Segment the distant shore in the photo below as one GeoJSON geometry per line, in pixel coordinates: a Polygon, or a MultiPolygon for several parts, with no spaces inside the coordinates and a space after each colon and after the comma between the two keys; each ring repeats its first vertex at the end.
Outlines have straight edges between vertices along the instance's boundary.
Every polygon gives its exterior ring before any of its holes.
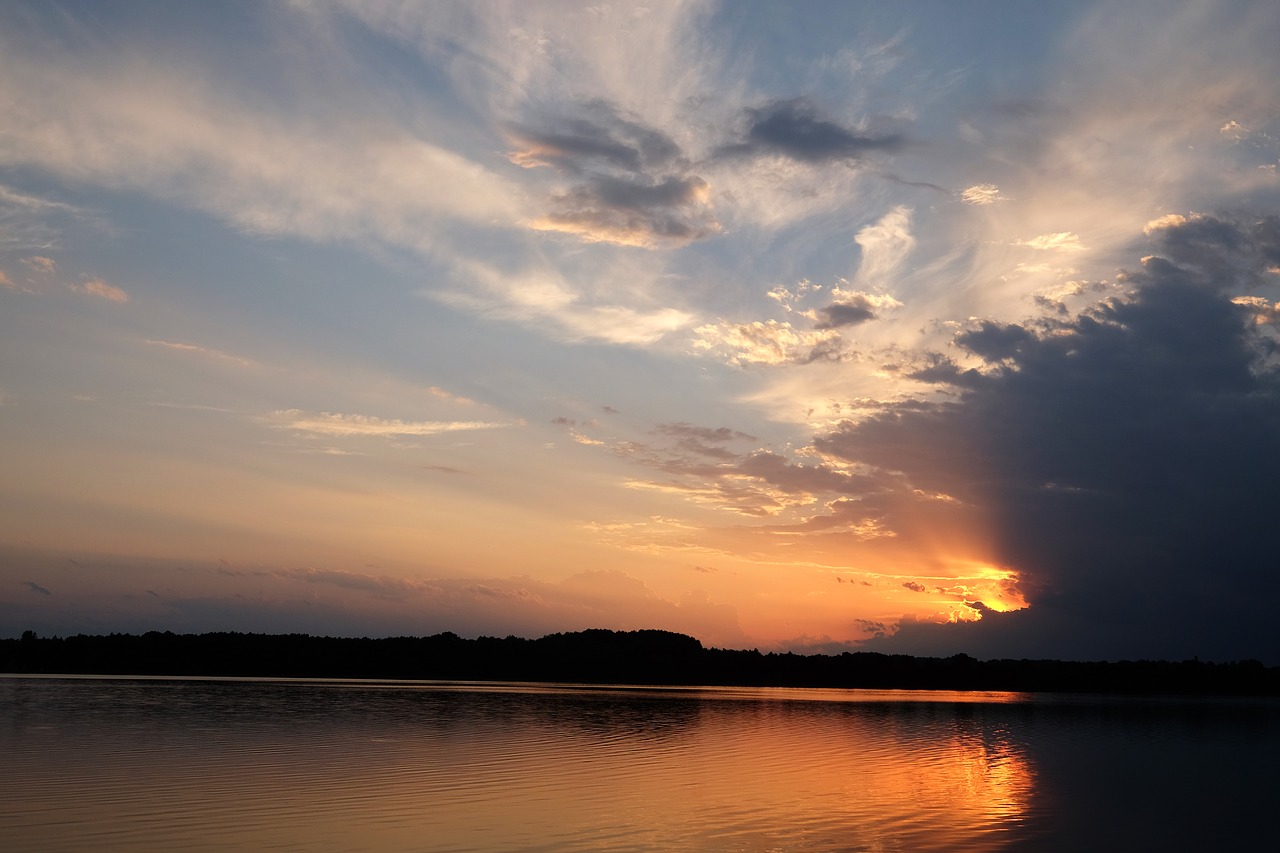
{"type": "Polygon", "coordinates": [[[594,684],[695,685],[1060,692],[1159,695],[1280,696],[1280,667],[1267,667],[1257,661],[1212,663],[1195,660],[1094,662],[1004,659],[981,661],[962,654],[942,659],[866,652],[806,655],[706,648],[694,637],[658,630],[622,631],[594,629],[530,639],[515,637],[466,639],[449,632],[426,637],[352,638],[236,633],[179,634],[155,632],[138,635],[40,637],[28,630],[20,639],[0,639],[0,673],[367,678],[426,680],[565,682],[594,684]]]}

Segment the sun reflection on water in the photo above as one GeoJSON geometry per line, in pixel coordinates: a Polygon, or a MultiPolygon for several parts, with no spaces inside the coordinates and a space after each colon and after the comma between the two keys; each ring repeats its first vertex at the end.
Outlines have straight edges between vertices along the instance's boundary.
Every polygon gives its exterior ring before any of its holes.
{"type": "Polygon", "coordinates": [[[1036,774],[1023,747],[1000,719],[1019,694],[728,688],[649,690],[487,686],[401,687],[152,682],[142,686],[101,683],[78,694],[80,704],[40,708],[41,727],[26,727],[13,746],[0,818],[14,840],[39,841],[44,850],[256,849],[280,844],[306,850],[742,850],[998,850],[1034,804],[1036,774]]]}

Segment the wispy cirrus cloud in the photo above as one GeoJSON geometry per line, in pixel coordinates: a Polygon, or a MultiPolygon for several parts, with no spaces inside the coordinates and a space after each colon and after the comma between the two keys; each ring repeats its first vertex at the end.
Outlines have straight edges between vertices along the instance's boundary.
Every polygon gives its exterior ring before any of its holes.
{"type": "Polygon", "coordinates": [[[988,183],[970,186],[961,192],[961,198],[965,203],[975,205],[988,205],[1004,199],[997,185],[988,183]]]}
{"type": "Polygon", "coordinates": [[[427,292],[429,297],[481,315],[537,326],[547,335],[573,341],[597,340],[622,345],[642,345],[654,343],[670,333],[688,326],[695,316],[680,308],[658,304],[660,296],[649,292],[659,288],[648,280],[654,274],[647,270],[638,271],[621,264],[600,278],[608,284],[600,294],[587,294],[581,285],[569,280],[565,274],[550,267],[510,273],[476,260],[464,266],[472,285],[468,290],[454,289],[427,292]]]}
{"type": "Polygon", "coordinates": [[[68,219],[82,219],[88,217],[88,212],[77,206],[31,194],[0,183],[0,247],[22,251],[39,250],[48,250],[58,244],[61,234],[61,227],[68,219]]]}
{"type": "Polygon", "coordinates": [[[247,367],[256,366],[253,361],[218,350],[189,343],[150,339],[146,339],[144,343],[150,346],[160,347],[176,352],[187,353],[204,357],[219,362],[247,367]]]}
{"type": "MultiPolygon", "coordinates": [[[[374,239],[424,249],[434,248],[429,225],[457,221],[514,225],[520,214],[520,193],[485,165],[420,136],[388,114],[369,111],[361,121],[315,123],[294,109],[266,109],[261,102],[269,94],[215,86],[193,56],[189,64],[71,43],[60,35],[38,27],[0,37],[0,107],[6,116],[6,141],[0,149],[0,163],[17,167],[34,167],[107,186],[139,189],[214,213],[249,231],[327,239],[336,237],[374,239]]],[[[9,193],[19,203],[30,199],[9,193]]]]}
{"type": "Polygon", "coordinates": [[[1086,248],[1083,244],[1079,235],[1073,232],[1059,232],[1050,234],[1045,234],[1024,240],[1016,241],[1015,245],[1040,250],[1049,251],[1053,250],[1062,251],[1082,251],[1086,248]]]}
{"type": "Polygon", "coordinates": [[[391,438],[409,436],[427,436],[453,432],[497,429],[511,426],[512,424],[482,421],[408,421],[363,415],[325,412],[314,413],[296,409],[274,411],[266,421],[277,428],[317,435],[337,437],[378,437],[391,438]]]}

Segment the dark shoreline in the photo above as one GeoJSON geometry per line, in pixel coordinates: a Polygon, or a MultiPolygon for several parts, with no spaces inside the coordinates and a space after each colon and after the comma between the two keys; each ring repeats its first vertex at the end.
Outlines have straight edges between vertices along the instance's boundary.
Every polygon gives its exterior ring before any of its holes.
{"type": "Polygon", "coordinates": [[[531,639],[482,637],[470,640],[448,632],[427,637],[351,638],[236,633],[113,635],[40,638],[28,631],[21,639],[0,639],[0,673],[27,674],[214,676],[542,682],[600,684],[919,689],[1211,696],[1280,696],[1280,667],[1265,667],[1260,662],[1142,661],[1094,662],[1012,659],[980,661],[963,654],[941,659],[865,652],[813,655],[705,648],[693,637],[657,630],[623,632],[595,629],[531,639]]]}

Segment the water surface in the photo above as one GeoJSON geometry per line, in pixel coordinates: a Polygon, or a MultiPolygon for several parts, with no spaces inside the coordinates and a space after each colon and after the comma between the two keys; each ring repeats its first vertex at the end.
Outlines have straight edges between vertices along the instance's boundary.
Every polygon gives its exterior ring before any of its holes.
{"type": "Polygon", "coordinates": [[[709,688],[668,689],[384,682],[0,677],[0,847],[12,851],[203,851],[226,850],[371,851],[1014,851],[1259,849],[1268,845],[1280,746],[1280,705],[1272,701],[1162,700],[996,693],[709,688]]]}

